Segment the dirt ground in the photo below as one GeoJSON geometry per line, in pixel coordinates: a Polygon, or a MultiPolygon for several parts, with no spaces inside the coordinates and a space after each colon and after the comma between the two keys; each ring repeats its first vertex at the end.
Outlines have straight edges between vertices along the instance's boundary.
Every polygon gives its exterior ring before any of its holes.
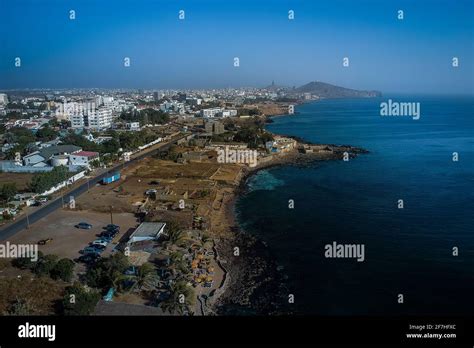
{"type": "MultiPolygon", "coordinates": [[[[146,208],[159,218],[165,220],[169,219],[181,221],[184,227],[191,227],[193,215],[197,214],[212,221],[212,225],[218,226],[225,221],[219,222],[220,214],[211,214],[222,207],[223,197],[232,192],[228,189],[236,184],[241,173],[241,166],[209,162],[205,163],[193,162],[182,164],[152,158],[148,158],[123,171],[121,179],[108,185],[98,185],[91,187],[90,192],[76,198],[76,211],[61,209],[47,216],[11,238],[9,242],[20,243],[36,243],[42,239],[53,238],[51,242],[38,248],[45,254],[56,254],[61,257],[75,258],[79,256],[79,251],[96,238],[106,224],[110,223],[110,211],[112,210],[114,223],[121,226],[121,234],[115,238],[115,243],[127,231],[139,225],[134,214],[147,199],[144,193],[150,188],[161,189],[165,188],[169,190],[168,199],[148,200],[146,208]],[[93,224],[92,230],[81,230],[73,226],[82,221],[93,224]],[[185,196],[186,209],[179,210],[171,206],[185,196]]],[[[112,242],[104,254],[105,256],[114,247],[112,242]]]]}
{"type": "Polygon", "coordinates": [[[30,183],[31,179],[34,175],[30,173],[8,173],[2,172],[4,173],[0,173],[0,183],[4,184],[9,183],[15,183],[18,190],[21,191],[26,190],[29,183],[30,183]]]}
{"type": "Polygon", "coordinates": [[[192,211],[201,216],[209,215],[211,211],[221,204],[220,190],[237,185],[241,172],[241,165],[220,164],[215,162],[191,162],[183,164],[151,158],[147,158],[136,165],[128,168],[121,173],[121,180],[107,185],[98,185],[92,188],[89,193],[82,196],[76,200],[77,208],[87,210],[107,213],[111,209],[117,213],[121,212],[136,213],[144,203],[148,211],[159,212],[159,216],[163,218],[180,219],[186,227],[186,222],[192,222],[192,211]],[[149,189],[166,190],[169,194],[164,197],[160,197],[155,200],[151,199],[147,200],[145,193],[149,189]],[[184,199],[187,209],[176,211],[174,206],[180,199],[184,199]],[[215,202],[216,198],[219,202],[215,202]]]}
{"type": "MultiPolygon", "coordinates": [[[[73,211],[60,209],[31,225],[30,229],[26,229],[22,231],[10,238],[10,243],[23,244],[36,243],[40,240],[50,238],[54,239],[46,245],[39,245],[39,250],[45,254],[53,254],[72,259],[79,257],[81,255],[79,251],[88,245],[92,241],[96,239],[96,235],[102,231],[104,226],[111,222],[109,214],[85,211],[73,211]],[[74,226],[80,222],[86,222],[92,224],[93,228],[89,230],[75,228],[74,226]]],[[[138,224],[133,214],[125,213],[113,213],[113,223],[121,227],[120,232],[103,253],[104,256],[110,253],[112,249],[124,234],[129,230],[135,228],[138,224]]]]}

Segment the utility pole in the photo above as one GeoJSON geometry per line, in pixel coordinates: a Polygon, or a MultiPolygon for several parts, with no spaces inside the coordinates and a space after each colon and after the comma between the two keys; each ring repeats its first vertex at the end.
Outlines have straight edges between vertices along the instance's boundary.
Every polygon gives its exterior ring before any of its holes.
{"type": "Polygon", "coordinates": [[[29,217],[27,209],[29,207],[26,207],[25,214],[26,212],[26,217],[27,227],[25,228],[29,229],[30,225],[29,221],[29,217]]]}
{"type": "Polygon", "coordinates": [[[110,209],[110,213],[111,223],[113,226],[113,215],[112,210],[113,206],[111,204],[110,209]]]}
{"type": "Polygon", "coordinates": [[[63,188],[61,188],[61,195],[62,203],[62,207],[63,209],[65,205],[64,200],[64,191],[66,191],[67,191],[67,174],[68,173],[64,172],[64,175],[65,187],[63,191],[63,188]]]}

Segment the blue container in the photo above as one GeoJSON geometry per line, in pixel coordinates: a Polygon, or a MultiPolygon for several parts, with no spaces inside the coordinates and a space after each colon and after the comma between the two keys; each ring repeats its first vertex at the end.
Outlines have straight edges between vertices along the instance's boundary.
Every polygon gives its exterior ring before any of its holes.
{"type": "Polygon", "coordinates": [[[106,301],[112,301],[115,290],[114,292],[114,288],[110,288],[106,295],[102,298],[106,301]]]}
{"type": "Polygon", "coordinates": [[[109,184],[120,179],[120,173],[118,172],[113,174],[112,174],[103,178],[102,181],[103,184],[109,184]]]}

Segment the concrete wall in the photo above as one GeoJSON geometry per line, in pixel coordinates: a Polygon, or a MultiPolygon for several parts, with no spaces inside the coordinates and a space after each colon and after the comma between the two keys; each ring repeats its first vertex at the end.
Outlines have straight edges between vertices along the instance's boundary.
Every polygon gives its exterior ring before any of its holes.
{"type": "Polygon", "coordinates": [[[45,196],[50,194],[59,190],[67,185],[71,185],[72,184],[81,178],[85,176],[86,171],[83,171],[76,174],[67,180],[64,181],[55,186],[48,190],[42,193],[41,195],[45,196]]]}

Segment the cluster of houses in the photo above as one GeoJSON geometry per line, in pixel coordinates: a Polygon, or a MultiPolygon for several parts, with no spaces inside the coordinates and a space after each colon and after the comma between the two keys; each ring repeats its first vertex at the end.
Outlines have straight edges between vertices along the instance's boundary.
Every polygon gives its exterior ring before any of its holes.
{"type": "Polygon", "coordinates": [[[54,167],[61,166],[66,166],[70,172],[76,172],[82,169],[90,169],[93,162],[99,160],[99,152],[83,151],[80,147],[73,145],[50,144],[48,146],[44,146],[44,144],[40,144],[39,149],[21,158],[18,154],[14,161],[0,161],[0,167],[2,171],[7,172],[31,172],[29,173],[51,171],[54,167]]]}
{"type": "Polygon", "coordinates": [[[8,129],[16,127],[21,127],[26,128],[32,131],[36,131],[43,127],[44,125],[48,123],[50,119],[44,118],[35,117],[31,117],[29,118],[12,120],[4,123],[5,128],[8,129]]]}

